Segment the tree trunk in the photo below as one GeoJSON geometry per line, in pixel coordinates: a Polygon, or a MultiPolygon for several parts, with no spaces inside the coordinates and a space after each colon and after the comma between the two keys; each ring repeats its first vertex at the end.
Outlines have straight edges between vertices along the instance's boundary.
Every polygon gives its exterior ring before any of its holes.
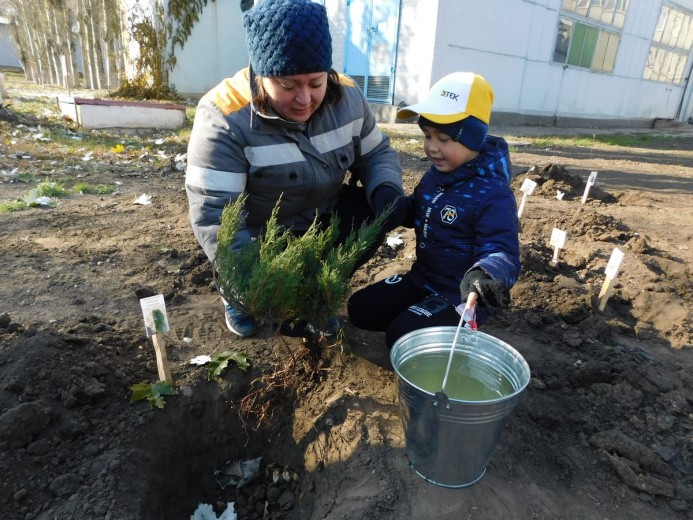
{"type": "Polygon", "coordinates": [[[85,0],[79,0],[79,8],[78,6],[81,48],[82,60],[85,82],[88,88],[93,89],[95,88],[94,68],[92,62],[92,55],[93,57],[91,42],[89,34],[89,24],[87,20],[85,0]]]}
{"type": "Polygon", "coordinates": [[[100,38],[98,34],[99,25],[95,20],[98,16],[99,9],[97,5],[95,10],[93,0],[88,0],[90,5],[89,12],[93,15],[89,18],[90,34],[90,42],[92,54],[92,62],[94,66],[94,75],[98,89],[102,90],[102,55],[100,45],[100,38]]]}
{"type": "Polygon", "coordinates": [[[118,61],[118,43],[121,38],[121,24],[120,20],[121,14],[119,7],[118,2],[114,0],[102,0],[103,14],[103,23],[105,30],[105,47],[108,59],[107,68],[108,84],[108,88],[114,90],[118,88],[119,84],[119,71],[120,69],[118,61]]]}
{"type": "Polygon", "coordinates": [[[73,82],[72,87],[79,88],[82,84],[82,82],[78,66],[78,58],[77,54],[79,46],[75,44],[80,37],[78,33],[76,34],[72,32],[72,28],[77,22],[73,8],[68,8],[65,18],[69,33],[68,44],[70,50],[69,69],[72,75],[73,82]],[[77,40],[73,40],[74,37],[77,40]]]}

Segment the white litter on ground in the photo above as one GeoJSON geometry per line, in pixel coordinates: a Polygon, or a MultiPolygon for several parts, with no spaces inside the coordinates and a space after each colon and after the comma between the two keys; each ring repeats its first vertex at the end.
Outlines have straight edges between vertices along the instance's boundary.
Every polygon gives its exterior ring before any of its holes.
{"type": "Polygon", "coordinates": [[[234,509],[234,503],[230,501],[227,505],[227,509],[218,518],[216,515],[211,505],[200,503],[197,508],[191,516],[189,520],[237,520],[237,516],[234,509]]]}

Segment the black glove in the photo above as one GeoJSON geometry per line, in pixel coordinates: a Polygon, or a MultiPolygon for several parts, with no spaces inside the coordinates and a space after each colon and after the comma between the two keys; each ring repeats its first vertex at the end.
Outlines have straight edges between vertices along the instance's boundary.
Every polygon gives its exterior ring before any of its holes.
{"type": "Polygon", "coordinates": [[[386,185],[376,189],[373,196],[373,203],[376,217],[381,215],[385,211],[390,211],[388,216],[383,224],[383,231],[387,233],[392,230],[401,225],[407,215],[409,204],[408,198],[402,195],[393,187],[386,185]]]}
{"type": "Polygon", "coordinates": [[[474,269],[467,274],[460,283],[460,291],[463,303],[465,303],[470,292],[475,292],[478,296],[477,304],[481,306],[500,309],[508,306],[510,302],[510,297],[508,288],[501,282],[492,278],[481,269],[474,269]]]}

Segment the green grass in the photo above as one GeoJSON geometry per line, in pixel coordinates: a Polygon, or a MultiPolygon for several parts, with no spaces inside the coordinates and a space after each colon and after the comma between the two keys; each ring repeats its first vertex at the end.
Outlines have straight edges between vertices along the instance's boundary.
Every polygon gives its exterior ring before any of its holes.
{"type": "MultiPolygon", "coordinates": [[[[684,137],[649,133],[630,133],[628,134],[599,134],[576,136],[545,136],[537,137],[505,135],[506,140],[521,141],[528,144],[533,148],[570,148],[618,147],[639,148],[657,148],[674,144],[677,140],[688,139],[684,137]]],[[[399,152],[415,155],[423,153],[423,135],[411,134],[388,129],[384,132],[390,137],[391,145],[399,152]]],[[[522,151],[521,148],[513,146],[510,151],[522,151]]]]}
{"type": "Polygon", "coordinates": [[[37,185],[36,190],[38,196],[45,197],[50,197],[54,198],[67,196],[69,192],[67,189],[59,183],[51,181],[46,181],[37,185]]]}
{"type": "Polygon", "coordinates": [[[0,213],[9,213],[19,211],[27,208],[28,207],[27,203],[21,200],[14,200],[12,201],[0,202],[0,213]]]}
{"type": "Polygon", "coordinates": [[[97,185],[93,186],[86,182],[79,182],[70,189],[66,188],[61,184],[53,181],[46,181],[39,184],[34,188],[25,194],[24,198],[10,201],[6,201],[0,202],[0,213],[7,213],[19,211],[26,209],[34,205],[32,201],[39,197],[44,197],[57,198],[69,196],[71,194],[92,194],[101,195],[114,193],[117,189],[117,186],[105,185],[97,185]]]}
{"type": "Polygon", "coordinates": [[[39,179],[40,178],[32,174],[26,173],[22,173],[17,175],[17,180],[20,182],[25,183],[38,182],[39,179]]]}
{"type": "Polygon", "coordinates": [[[575,147],[579,148],[610,147],[643,148],[657,148],[663,145],[670,145],[678,140],[687,139],[687,137],[683,137],[667,135],[643,133],[635,133],[631,134],[595,134],[591,136],[577,136],[573,137],[553,136],[534,137],[504,136],[508,139],[518,140],[528,143],[535,148],[560,148],[575,147]]]}
{"type": "Polygon", "coordinates": [[[597,140],[602,143],[613,146],[634,147],[646,147],[655,144],[660,144],[683,139],[679,137],[664,135],[638,134],[615,134],[613,135],[603,135],[597,136],[597,140]]]}
{"type": "Polygon", "coordinates": [[[116,191],[116,186],[106,185],[100,185],[92,186],[85,182],[81,182],[72,187],[71,193],[80,194],[110,194],[116,191]]]}

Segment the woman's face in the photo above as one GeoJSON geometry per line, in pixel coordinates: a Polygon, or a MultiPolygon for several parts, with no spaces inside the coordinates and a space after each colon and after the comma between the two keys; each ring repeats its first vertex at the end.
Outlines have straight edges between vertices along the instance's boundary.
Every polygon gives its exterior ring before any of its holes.
{"type": "Polygon", "coordinates": [[[313,73],[279,77],[262,77],[261,81],[273,108],[279,115],[285,119],[296,122],[306,122],[320,106],[326,94],[328,73],[326,72],[313,73]]]}

